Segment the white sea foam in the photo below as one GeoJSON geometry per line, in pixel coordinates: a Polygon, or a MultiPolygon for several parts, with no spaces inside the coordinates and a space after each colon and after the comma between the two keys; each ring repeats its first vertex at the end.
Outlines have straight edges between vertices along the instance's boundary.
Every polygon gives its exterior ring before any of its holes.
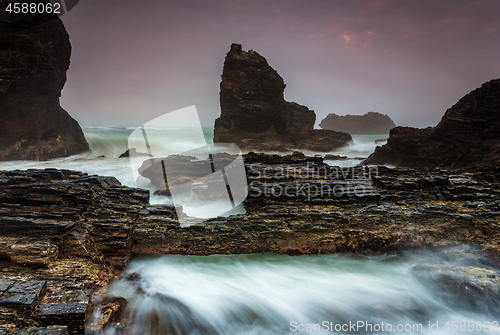
{"type": "MultiPolygon", "coordinates": [[[[414,275],[414,267],[423,264],[431,264],[437,267],[477,264],[477,259],[468,262],[461,250],[448,249],[444,253],[432,252],[409,253],[403,256],[356,257],[345,255],[290,256],[269,254],[261,255],[215,255],[206,257],[171,255],[145,257],[134,260],[127,269],[125,275],[134,273],[140,275],[141,280],[133,283],[123,278],[113,283],[104,294],[125,297],[129,302],[128,307],[135,319],[136,333],[149,334],[150,320],[152,314],[163,316],[154,326],[160,328],[168,322],[182,334],[293,334],[291,323],[306,325],[321,324],[325,321],[337,324],[362,321],[374,324],[391,324],[394,331],[378,332],[384,334],[398,333],[396,329],[397,325],[422,325],[422,331],[405,331],[404,334],[449,334],[444,328],[447,321],[468,322],[472,320],[485,322],[494,318],[494,314],[482,313],[457,305],[442,297],[440,291],[430,282],[423,281],[414,275]],[[439,321],[440,331],[429,331],[429,321],[434,324],[439,321]]],[[[306,334],[324,334],[329,332],[322,331],[296,332],[306,334]]],[[[114,334],[111,326],[105,334],[114,334]]],[[[375,333],[361,330],[360,334],[375,333]]],[[[339,334],[353,333],[340,330],[339,334]]]]}

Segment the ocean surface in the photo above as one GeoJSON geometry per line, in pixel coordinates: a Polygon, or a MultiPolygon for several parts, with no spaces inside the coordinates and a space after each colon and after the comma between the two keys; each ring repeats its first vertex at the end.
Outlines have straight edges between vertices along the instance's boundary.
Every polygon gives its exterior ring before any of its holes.
{"type": "MultiPolygon", "coordinates": [[[[100,127],[83,127],[84,134],[91,148],[90,152],[72,156],[45,161],[16,161],[0,162],[0,170],[33,169],[55,168],[73,170],[105,176],[115,176],[123,185],[154,190],[147,182],[135,180],[129,158],[119,158],[129,147],[129,137],[136,127],[110,127],[106,126],[100,127]]],[[[155,146],[168,154],[179,154],[189,150],[196,141],[191,132],[183,129],[161,129],[148,128],[149,146],[155,146]]],[[[352,158],[348,160],[324,161],[331,165],[344,166],[355,166],[372,153],[377,145],[381,145],[386,142],[374,143],[379,139],[387,139],[388,134],[378,135],[354,135],[352,144],[329,153],[352,158]]],[[[172,204],[172,200],[167,197],[161,197],[151,194],[151,204],[172,204]]],[[[213,128],[203,128],[206,143],[213,146],[213,128]]],[[[228,151],[227,149],[214,146],[211,151],[228,151]]],[[[306,155],[325,154],[311,151],[304,151],[306,155]]],[[[280,152],[277,154],[288,154],[292,152],[280,152]]],[[[140,147],[132,142],[132,147],[140,147]]],[[[249,151],[242,150],[242,154],[249,151]]]]}

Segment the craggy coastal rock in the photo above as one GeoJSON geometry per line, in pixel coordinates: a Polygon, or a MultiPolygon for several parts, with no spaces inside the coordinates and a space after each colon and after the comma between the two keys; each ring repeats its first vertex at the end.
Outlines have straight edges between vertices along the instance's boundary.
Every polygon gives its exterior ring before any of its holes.
{"type": "Polygon", "coordinates": [[[0,172],[0,331],[32,327],[64,326],[72,334],[81,334],[86,321],[88,329],[96,332],[106,325],[119,322],[119,314],[126,302],[101,298],[92,303],[92,297],[124,268],[132,255],[166,253],[197,255],[270,252],[293,255],[342,252],[375,253],[397,252],[413,248],[474,244],[499,259],[500,185],[480,178],[480,174],[462,173],[440,170],[373,167],[339,168],[324,164],[321,157],[308,157],[299,153],[285,156],[250,153],[245,157],[250,194],[244,204],[247,213],[226,218],[218,218],[184,228],[178,223],[175,208],[167,206],[149,206],[149,192],[121,186],[115,178],[94,176],[72,171],[50,169],[0,172]],[[98,311],[90,318],[92,307],[98,311]]]}
{"type": "Polygon", "coordinates": [[[331,113],[324,119],[323,119],[319,125],[322,128],[337,131],[346,132],[350,134],[387,134],[393,128],[397,126],[395,124],[389,116],[376,112],[369,112],[363,115],[345,115],[341,116],[331,113]]]}
{"type": "Polygon", "coordinates": [[[387,144],[377,148],[373,154],[368,157],[364,164],[387,164],[396,166],[417,167],[439,167],[449,169],[461,169],[467,171],[489,170],[489,174],[500,175],[500,103],[500,78],[488,82],[461,98],[455,105],[448,109],[437,126],[433,128],[418,129],[407,127],[398,127],[391,130],[387,144]]]}
{"type": "Polygon", "coordinates": [[[66,72],[69,66],[71,49],[68,35],[62,23],[56,14],[10,14],[4,10],[8,2],[0,2],[0,157],[0,161],[11,160],[43,160],[75,154],[90,150],[79,124],[60,106],[59,99],[63,87],[66,81],[66,72]]]}
{"type": "Polygon", "coordinates": [[[316,117],[315,112],[294,102],[288,102],[284,100],[284,90],[286,86],[280,75],[267,63],[266,59],[254,51],[244,52],[239,44],[232,44],[231,49],[226,55],[220,87],[220,94],[221,116],[215,121],[214,136],[214,142],[227,143],[233,143],[242,148],[258,150],[269,150],[306,149],[326,152],[339,147],[347,145],[352,139],[349,134],[327,130],[313,130],[316,117]]]}
{"type": "Polygon", "coordinates": [[[115,178],[94,176],[72,171],[48,169],[46,170],[8,171],[0,172],[0,334],[22,328],[21,334],[34,334],[35,329],[28,333],[26,328],[39,328],[40,334],[83,334],[84,325],[90,314],[92,294],[98,291],[126,265],[131,255],[132,231],[141,213],[149,204],[149,192],[123,187],[115,178]]]}
{"type": "Polygon", "coordinates": [[[146,153],[138,152],[137,153],[137,149],[133,148],[129,149],[128,149],[118,157],[121,158],[127,158],[131,156],[131,155],[134,157],[143,156],[147,156],[151,157],[152,155],[146,153]]]}
{"type": "Polygon", "coordinates": [[[346,168],[332,167],[323,163],[321,157],[277,156],[274,162],[271,155],[251,153],[245,156],[249,186],[249,195],[244,204],[247,214],[209,220],[202,224],[181,230],[172,214],[165,215],[153,208],[141,225],[134,230],[136,242],[134,249],[136,253],[169,253],[194,254],[272,252],[292,254],[302,254],[353,251],[388,251],[423,246],[475,242],[492,249],[497,244],[495,223],[500,209],[500,184],[476,179],[479,175],[440,170],[404,169],[391,169],[383,167],[366,167],[346,168]],[[168,243],[163,239],[168,235],[168,243]],[[295,164],[289,163],[294,158],[295,164]]]}

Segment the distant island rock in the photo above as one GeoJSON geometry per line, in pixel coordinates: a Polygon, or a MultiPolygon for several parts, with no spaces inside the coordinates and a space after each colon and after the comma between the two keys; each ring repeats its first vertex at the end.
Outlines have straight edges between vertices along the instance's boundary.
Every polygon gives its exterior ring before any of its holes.
{"type": "Polygon", "coordinates": [[[257,150],[272,150],[305,149],[325,152],[348,144],[352,139],[350,134],[328,130],[317,130],[313,129],[316,118],[314,111],[310,110],[305,106],[284,100],[284,90],[286,86],[283,79],[268,63],[264,57],[252,50],[245,52],[239,44],[232,44],[230,50],[226,55],[223,69],[222,80],[220,84],[220,96],[221,116],[215,121],[214,136],[214,142],[225,143],[234,143],[241,148],[257,150]]]}
{"type": "Polygon", "coordinates": [[[363,115],[348,115],[340,116],[332,113],[322,120],[319,126],[324,129],[346,132],[350,134],[388,134],[390,130],[396,126],[392,119],[387,115],[376,112],[369,112],[363,115]]]}
{"type": "Polygon", "coordinates": [[[387,144],[376,149],[363,164],[388,164],[403,167],[437,167],[450,169],[473,170],[490,170],[495,169],[499,174],[500,160],[500,78],[488,82],[461,98],[455,105],[448,109],[437,126],[421,129],[406,127],[397,127],[391,130],[387,144]]]}
{"type": "Polygon", "coordinates": [[[90,150],[79,124],[60,106],[59,98],[66,79],[66,73],[70,63],[71,46],[68,35],[61,20],[54,14],[11,14],[1,10],[0,18],[0,161],[13,160],[43,160],[75,154],[90,150]]]}

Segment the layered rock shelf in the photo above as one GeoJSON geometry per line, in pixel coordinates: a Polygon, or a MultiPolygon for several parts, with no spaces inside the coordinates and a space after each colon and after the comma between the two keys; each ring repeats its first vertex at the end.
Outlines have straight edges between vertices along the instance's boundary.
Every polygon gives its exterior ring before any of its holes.
{"type": "Polygon", "coordinates": [[[265,58],[253,50],[245,52],[239,44],[232,44],[230,51],[226,54],[220,88],[220,96],[221,116],[215,121],[214,136],[214,142],[233,143],[241,148],[259,150],[271,150],[306,149],[327,152],[333,149],[347,145],[352,139],[350,134],[328,130],[313,130],[316,118],[315,112],[306,107],[294,102],[288,102],[284,100],[284,90],[286,86],[282,77],[270,66],[265,58]]]}
{"type": "Polygon", "coordinates": [[[48,169],[37,170],[0,172],[0,334],[20,329],[16,334],[82,334],[91,308],[91,293],[104,285],[124,267],[131,255],[132,228],[136,223],[140,212],[149,204],[149,192],[123,187],[115,178],[94,176],[72,171],[48,169]]]}
{"type": "MultiPolygon", "coordinates": [[[[474,244],[499,259],[500,183],[490,175],[433,169],[419,169],[372,167],[342,168],[325,165],[320,157],[308,157],[298,153],[288,156],[249,154],[245,157],[250,194],[244,204],[247,213],[223,218],[218,218],[187,227],[180,227],[173,206],[149,206],[149,192],[122,186],[115,178],[94,176],[72,171],[54,169],[0,172],[0,333],[30,334],[35,330],[43,334],[82,334],[93,305],[92,297],[124,268],[133,255],[165,253],[197,255],[271,252],[293,255],[342,252],[385,253],[420,247],[474,244]]],[[[97,324],[103,327],[113,320],[112,316],[123,302],[101,302],[108,312],[97,324]]]]}

